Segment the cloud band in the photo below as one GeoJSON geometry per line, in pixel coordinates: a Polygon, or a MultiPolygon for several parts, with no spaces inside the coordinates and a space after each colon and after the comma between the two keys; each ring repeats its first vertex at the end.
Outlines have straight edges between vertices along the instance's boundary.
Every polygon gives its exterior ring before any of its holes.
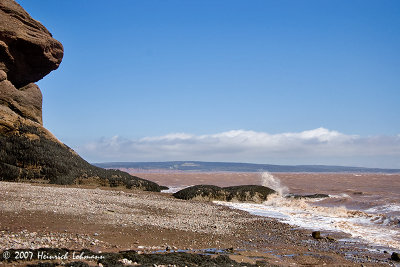
{"type": "Polygon", "coordinates": [[[133,140],[117,136],[110,138],[103,138],[95,142],[89,143],[77,148],[78,152],[91,161],[99,162],[114,161],[159,161],[182,160],[221,161],[245,162],[279,164],[318,164],[394,168],[400,168],[400,135],[394,136],[381,136],[363,137],[356,135],[348,135],[323,128],[301,132],[273,134],[268,133],[242,130],[234,130],[215,134],[203,135],[197,135],[182,133],[176,133],[155,137],[146,137],[133,140]]]}

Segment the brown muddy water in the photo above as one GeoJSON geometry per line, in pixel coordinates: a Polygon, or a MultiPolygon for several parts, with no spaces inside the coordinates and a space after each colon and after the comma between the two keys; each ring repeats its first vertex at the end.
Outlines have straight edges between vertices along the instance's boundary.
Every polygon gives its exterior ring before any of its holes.
{"type": "Polygon", "coordinates": [[[328,231],[341,232],[351,236],[350,240],[366,242],[379,248],[400,249],[400,174],[324,173],[237,173],[222,172],[212,173],[190,172],[165,172],[159,171],[140,173],[130,170],[125,170],[135,175],[170,187],[169,193],[177,191],[188,186],[200,184],[211,184],[219,186],[226,186],[250,184],[261,184],[275,189],[278,193],[262,204],[216,202],[216,203],[247,211],[260,216],[273,217],[279,220],[301,228],[328,231]],[[328,194],[330,198],[310,199],[295,199],[286,197],[290,194],[308,195],[316,193],[328,194]]]}

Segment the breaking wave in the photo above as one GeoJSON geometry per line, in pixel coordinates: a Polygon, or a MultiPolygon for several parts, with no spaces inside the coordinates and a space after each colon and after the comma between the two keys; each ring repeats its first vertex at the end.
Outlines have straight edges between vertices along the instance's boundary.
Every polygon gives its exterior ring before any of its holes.
{"type": "Polygon", "coordinates": [[[287,187],[282,185],[280,180],[279,179],[279,178],[273,176],[271,173],[267,172],[263,172],[262,174],[261,172],[261,185],[267,187],[268,187],[276,191],[280,195],[282,196],[288,193],[289,191],[287,187]]]}
{"type": "MultiPolygon", "coordinates": [[[[395,210],[400,207],[396,205],[387,205],[381,209],[351,210],[339,204],[339,206],[322,206],[317,204],[322,199],[299,199],[284,197],[289,191],[287,187],[281,184],[280,180],[269,173],[262,173],[262,185],[269,187],[277,191],[277,194],[270,195],[267,201],[262,204],[224,202],[216,202],[216,203],[229,206],[238,209],[257,215],[276,218],[280,221],[303,228],[314,230],[334,231],[346,233],[356,240],[362,240],[373,245],[395,248],[400,250],[400,226],[398,217],[392,217],[382,212],[386,209],[395,210]]],[[[346,194],[341,195],[336,195],[335,199],[342,198],[344,202],[352,198],[346,194]]]]}

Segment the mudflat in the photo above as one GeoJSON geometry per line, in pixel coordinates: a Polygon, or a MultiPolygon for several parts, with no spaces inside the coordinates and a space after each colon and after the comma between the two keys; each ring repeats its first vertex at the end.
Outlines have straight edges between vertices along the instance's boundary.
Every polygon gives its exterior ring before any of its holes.
{"type": "MultiPolygon", "coordinates": [[[[251,264],[269,264],[286,266],[296,264],[304,265],[313,264],[339,264],[359,266],[360,262],[376,266],[387,262],[388,255],[378,256],[368,251],[364,246],[335,241],[341,236],[331,236],[335,239],[314,239],[308,230],[295,229],[291,226],[266,217],[253,216],[245,212],[207,202],[175,200],[170,194],[128,190],[120,188],[74,187],[42,185],[19,183],[0,182],[0,247],[3,251],[10,249],[34,249],[47,248],[88,249],[95,252],[113,252],[133,250],[143,253],[168,253],[172,251],[181,251],[192,253],[225,254],[236,261],[251,264]]],[[[86,261],[91,265],[97,265],[95,261],[86,261]]],[[[9,263],[1,262],[4,266],[9,263]]],[[[17,265],[18,261],[11,264],[17,265]]],[[[27,262],[19,262],[23,265],[27,262]]]]}

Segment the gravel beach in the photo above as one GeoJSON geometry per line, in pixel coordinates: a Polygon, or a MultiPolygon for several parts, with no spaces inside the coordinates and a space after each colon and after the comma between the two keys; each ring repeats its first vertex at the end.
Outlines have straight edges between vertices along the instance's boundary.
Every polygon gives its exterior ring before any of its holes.
{"type": "MultiPolygon", "coordinates": [[[[245,212],[207,202],[177,200],[168,194],[128,190],[120,188],[71,187],[22,183],[0,182],[0,250],[53,248],[86,249],[96,252],[116,252],[126,250],[134,250],[143,253],[163,253],[169,251],[183,251],[191,253],[205,253],[206,250],[213,253],[227,253],[232,260],[252,264],[259,263],[283,266],[298,265],[327,265],[363,266],[391,265],[390,255],[370,251],[363,245],[326,239],[316,240],[311,235],[311,231],[297,229],[272,219],[250,215],[245,212]]],[[[7,262],[0,262],[0,265],[7,265],[7,262]]],[[[88,262],[94,266],[96,262],[88,262]]],[[[332,236],[336,239],[341,236],[332,236]]]]}

